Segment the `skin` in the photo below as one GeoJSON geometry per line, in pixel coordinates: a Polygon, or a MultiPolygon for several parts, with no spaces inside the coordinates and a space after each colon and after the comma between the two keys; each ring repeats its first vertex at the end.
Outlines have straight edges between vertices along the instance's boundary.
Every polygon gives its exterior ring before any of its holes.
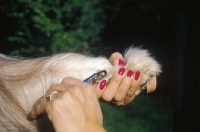
{"type": "Polygon", "coordinates": [[[98,94],[103,91],[99,89],[99,85],[97,85],[94,89],[94,86],[92,85],[87,84],[77,79],[68,77],[64,78],[61,84],[53,85],[48,91],[48,93],[55,91],[59,92],[54,94],[51,100],[52,101],[46,101],[46,98],[44,97],[41,98],[35,103],[31,112],[28,116],[29,119],[36,119],[38,116],[46,113],[50,121],[51,121],[56,132],[105,132],[105,129],[103,127],[103,119],[101,109],[98,102],[98,99],[97,92],[98,94]]]}
{"type": "MultiPolygon", "coordinates": [[[[140,82],[140,76],[139,79],[137,81],[133,78],[135,78],[135,74],[133,73],[134,74],[130,77],[127,77],[127,73],[129,70],[130,69],[126,69],[125,73],[122,75],[120,75],[116,72],[107,86],[102,96],[102,99],[107,102],[119,102],[121,103],[115,105],[125,105],[131,102],[135,97],[135,92],[140,82]]],[[[119,58],[120,59],[124,61],[122,54],[115,52],[110,56],[109,61],[110,61],[112,65],[118,65],[119,58]]],[[[147,93],[150,93],[156,90],[157,81],[156,77],[154,77],[151,82],[147,84],[147,93]]]]}
{"type": "MultiPolygon", "coordinates": [[[[108,84],[102,85],[102,82],[95,86],[88,84],[76,79],[68,77],[63,79],[61,84],[54,85],[46,92],[49,93],[55,91],[59,93],[54,94],[51,101],[47,101],[46,98],[42,97],[35,103],[32,110],[28,116],[32,120],[37,118],[38,116],[43,114],[47,114],[49,119],[52,123],[56,132],[81,132],[85,131],[90,132],[105,132],[105,129],[103,127],[103,122],[102,113],[98,101],[100,99],[106,102],[110,102],[116,105],[125,105],[131,102],[134,98],[136,89],[139,85],[140,81],[140,77],[136,82],[134,72],[131,77],[127,76],[129,69],[125,69],[125,72],[121,75],[116,71],[111,79],[108,84]]],[[[124,60],[122,54],[115,52],[110,56],[109,61],[114,65],[118,65],[119,59],[124,60]]],[[[156,76],[147,86],[147,93],[153,92],[156,88],[157,82],[156,83],[156,76]]]]}

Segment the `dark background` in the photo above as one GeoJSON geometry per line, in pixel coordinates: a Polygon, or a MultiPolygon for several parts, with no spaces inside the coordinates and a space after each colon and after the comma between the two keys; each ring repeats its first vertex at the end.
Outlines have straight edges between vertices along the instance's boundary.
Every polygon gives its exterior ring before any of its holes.
{"type": "Polygon", "coordinates": [[[198,83],[199,79],[199,69],[200,65],[199,56],[200,32],[200,6],[197,2],[188,0],[183,1],[161,1],[157,2],[158,5],[155,4],[155,11],[150,10],[144,13],[139,10],[134,1],[130,1],[124,5],[123,9],[120,13],[118,17],[107,28],[103,38],[105,39],[105,46],[114,45],[118,45],[111,48],[122,52],[126,48],[132,44],[137,45],[143,45],[143,47],[148,49],[154,54],[156,58],[163,66],[163,72],[158,78],[158,85],[157,89],[152,95],[165,95],[170,94],[172,95],[173,117],[173,131],[199,131],[199,126],[196,120],[199,120],[198,108],[199,104],[199,96],[197,90],[200,88],[198,83]],[[145,18],[140,18],[140,15],[145,15],[145,18]]]}

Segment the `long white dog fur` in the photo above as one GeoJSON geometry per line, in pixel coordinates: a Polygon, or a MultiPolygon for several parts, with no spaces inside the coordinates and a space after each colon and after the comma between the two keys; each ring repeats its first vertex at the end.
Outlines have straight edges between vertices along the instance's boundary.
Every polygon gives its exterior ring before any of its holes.
{"type": "MultiPolygon", "coordinates": [[[[64,77],[73,77],[78,79],[83,80],[91,75],[96,72],[103,70],[107,70],[108,74],[105,78],[109,80],[113,73],[113,71],[117,70],[116,66],[112,66],[106,57],[90,57],[75,53],[65,53],[61,54],[57,54],[52,56],[29,59],[18,59],[10,57],[0,54],[0,131],[16,131],[26,131],[31,132],[40,131],[37,121],[31,121],[27,120],[27,115],[31,110],[33,105],[40,97],[44,96],[46,92],[52,84],[59,84],[64,77]]],[[[125,68],[126,67],[134,71],[139,70],[141,73],[141,84],[145,83],[148,80],[155,76],[159,75],[161,72],[161,67],[156,60],[152,57],[148,51],[140,48],[131,47],[125,52],[124,56],[126,64],[125,68]]],[[[141,89],[140,87],[137,88],[136,95],[140,93],[141,89]]]]}

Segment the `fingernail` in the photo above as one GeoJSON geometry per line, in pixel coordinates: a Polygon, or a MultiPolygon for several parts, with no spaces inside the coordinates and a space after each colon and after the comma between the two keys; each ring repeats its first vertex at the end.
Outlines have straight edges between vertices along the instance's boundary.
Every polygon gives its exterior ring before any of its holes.
{"type": "Polygon", "coordinates": [[[119,59],[118,64],[118,66],[125,66],[125,64],[123,60],[121,59],[119,59]]]}
{"type": "Polygon", "coordinates": [[[99,90],[103,90],[105,87],[107,82],[105,81],[107,80],[103,80],[100,84],[99,88],[101,89],[99,90]]]}
{"type": "Polygon", "coordinates": [[[137,81],[139,79],[140,75],[140,71],[137,71],[135,75],[135,78],[133,78],[137,81]]]}
{"type": "Polygon", "coordinates": [[[131,77],[133,75],[133,71],[131,70],[130,69],[127,73],[127,77],[131,77]]]}
{"type": "Polygon", "coordinates": [[[119,69],[118,73],[119,75],[123,75],[125,71],[125,67],[124,69],[123,67],[119,69]]]}

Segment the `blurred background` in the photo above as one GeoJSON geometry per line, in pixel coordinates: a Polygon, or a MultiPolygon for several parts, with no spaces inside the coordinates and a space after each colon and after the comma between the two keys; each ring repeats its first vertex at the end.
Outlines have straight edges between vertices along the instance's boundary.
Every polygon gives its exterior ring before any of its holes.
{"type": "Polygon", "coordinates": [[[133,102],[124,107],[116,107],[101,103],[102,109],[104,116],[104,125],[108,132],[163,132],[196,130],[197,126],[191,117],[196,117],[198,95],[194,88],[199,88],[199,83],[193,83],[199,81],[198,73],[199,73],[198,45],[200,44],[200,12],[199,4],[191,0],[180,1],[176,0],[90,0],[0,0],[0,53],[21,57],[33,57],[44,56],[62,52],[75,52],[94,56],[103,55],[108,57],[114,52],[119,52],[123,54],[125,50],[132,45],[148,49],[155,58],[162,66],[163,71],[158,78],[158,85],[156,91],[146,96],[137,96],[133,102]]]}

